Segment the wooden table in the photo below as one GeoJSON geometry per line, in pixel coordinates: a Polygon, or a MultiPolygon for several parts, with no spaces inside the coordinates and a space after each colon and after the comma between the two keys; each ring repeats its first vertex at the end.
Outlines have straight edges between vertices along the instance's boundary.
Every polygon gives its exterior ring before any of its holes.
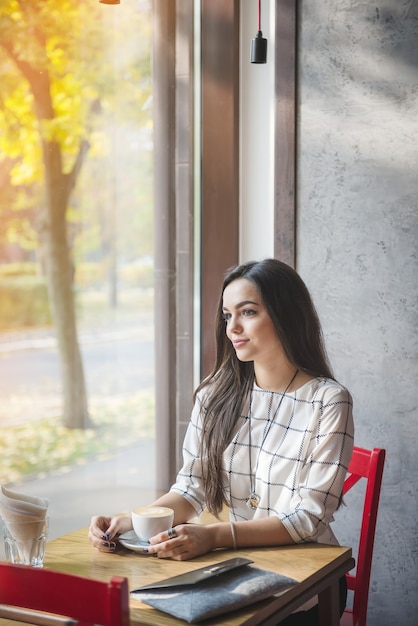
{"type": "MultiPolygon", "coordinates": [[[[106,581],[113,575],[126,576],[129,581],[129,588],[133,589],[145,584],[183,573],[236,556],[244,556],[253,560],[255,566],[280,573],[298,580],[300,584],[284,592],[281,596],[254,604],[245,609],[205,621],[204,625],[215,625],[236,626],[244,624],[251,626],[260,624],[264,626],[275,625],[313,596],[318,594],[322,626],[338,626],[338,579],[354,566],[350,548],[311,544],[287,546],[274,548],[240,549],[236,551],[218,550],[193,560],[180,562],[160,559],[136,553],[122,548],[115,554],[102,553],[91,547],[87,540],[87,528],[69,534],[48,543],[46,548],[45,567],[51,569],[106,581]]],[[[132,626],[178,626],[186,623],[132,599],[130,605],[132,626]]],[[[16,622],[0,619],[0,625],[5,626],[16,622]]]]}

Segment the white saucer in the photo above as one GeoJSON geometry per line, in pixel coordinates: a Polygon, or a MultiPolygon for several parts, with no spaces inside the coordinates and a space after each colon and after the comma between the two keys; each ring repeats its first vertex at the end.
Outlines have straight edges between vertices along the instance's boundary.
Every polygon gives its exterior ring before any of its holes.
{"type": "Polygon", "coordinates": [[[144,548],[149,548],[149,543],[141,540],[137,537],[136,533],[132,530],[125,533],[119,536],[119,540],[120,544],[126,548],[134,551],[140,553],[144,554],[144,548]]]}

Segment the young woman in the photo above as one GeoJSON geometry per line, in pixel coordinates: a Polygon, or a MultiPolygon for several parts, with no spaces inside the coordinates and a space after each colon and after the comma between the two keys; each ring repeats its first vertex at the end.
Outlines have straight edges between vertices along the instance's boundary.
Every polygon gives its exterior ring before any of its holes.
{"type": "MultiPolygon", "coordinates": [[[[175,509],[173,528],[152,538],[148,552],[161,558],[190,559],[216,548],[267,546],[316,541],[337,544],[330,525],[341,498],[342,488],[353,446],[352,400],[349,392],[334,379],[325,352],[319,320],[305,284],[294,270],[277,259],[245,263],[230,270],[224,280],[216,317],[216,361],[213,371],[196,389],[194,407],[183,445],[183,466],[169,492],[153,503],[175,509]],[[230,521],[206,525],[186,524],[206,508],[217,517],[224,507],[229,507],[230,521]]],[[[133,528],[129,516],[103,517],[92,517],[89,533],[90,542],[101,551],[115,550],[118,535],[133,528]]],[[[300,624],[299,616],[307,617],[312,625],[317,617],[308,611],[291,616],[289,623],[300,624]]],[[[342,607],[346,603],[343,589],[342,607]]]]}

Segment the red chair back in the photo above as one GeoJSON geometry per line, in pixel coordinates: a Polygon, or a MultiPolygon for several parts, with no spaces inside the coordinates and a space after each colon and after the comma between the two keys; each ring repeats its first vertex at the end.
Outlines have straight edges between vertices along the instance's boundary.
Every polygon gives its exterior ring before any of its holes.
{"type": "Polygon", "coordinates": [[[340,622],[342,626],[366,626],[368,599],[373,550],[377,517],[383,471],[385,459],[385,450],[377,448],[370,450],[354,447],[353,454],[349,466],[343,489],[343,495],[347,493],[361,478],[365,478],[367,482],[365,493],[355,574],[348,573],[346,576],[348,589],[354,592],[353,604],[352,609],[347,608],[340,622]]]}
{"type": "Polygon", "coordinates": [[[126,578],[113,577],[108,583],[56,571],[0,562],[0,606],[0,615],[9,616],[8,607],[16,607],[55,614],[72,618],[71,624],[111,626],[128,626],[130,621],[129,614],[129,597],[128,582],[126,578]]]}

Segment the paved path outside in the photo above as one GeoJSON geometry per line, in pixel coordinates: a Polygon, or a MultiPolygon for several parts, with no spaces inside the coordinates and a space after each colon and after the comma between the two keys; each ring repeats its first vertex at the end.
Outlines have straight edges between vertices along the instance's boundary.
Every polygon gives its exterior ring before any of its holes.
{"type": "MultiPolygon", "coordinates": [[[[49,535],[50,540],[77,529],[88,526],[92,515],[101,513],[108,514],[128,512],[134,508],[153,501],[155,493],[155,441],[151,439],[141,439],[132,447],[120,449],[106,459],[87,460],[85,463],[60,470],[44,477],[33,477],[7,485],[13,490],[30,495],[46,497],[50,500],[49,515],[50,526],[49,535]]],[[[123,341],[150,341],[153,337],[153,321],[150,315],[145,314],[141,316],[136,316],[134,324],[130,326],[124,323],[104,324],[98,324],[96,328],[81,328],[79,340],[82,346],[117,343],[123,341]]],[[[53,328],[40,328],[22,331],[16,331],[0,334],[0,355],[4,360],[9,355],[22,353],[22,357],[30,351],[49,350],[57,348],[53,328]]],[[[4,560],[4,545],[0,537],[0,560],[4,560]]],[[[148,365],[153,379],[153,364],[148,357],[148,365]]],[[[141,383],[145,379],[142,372],[141,383]]]]}

